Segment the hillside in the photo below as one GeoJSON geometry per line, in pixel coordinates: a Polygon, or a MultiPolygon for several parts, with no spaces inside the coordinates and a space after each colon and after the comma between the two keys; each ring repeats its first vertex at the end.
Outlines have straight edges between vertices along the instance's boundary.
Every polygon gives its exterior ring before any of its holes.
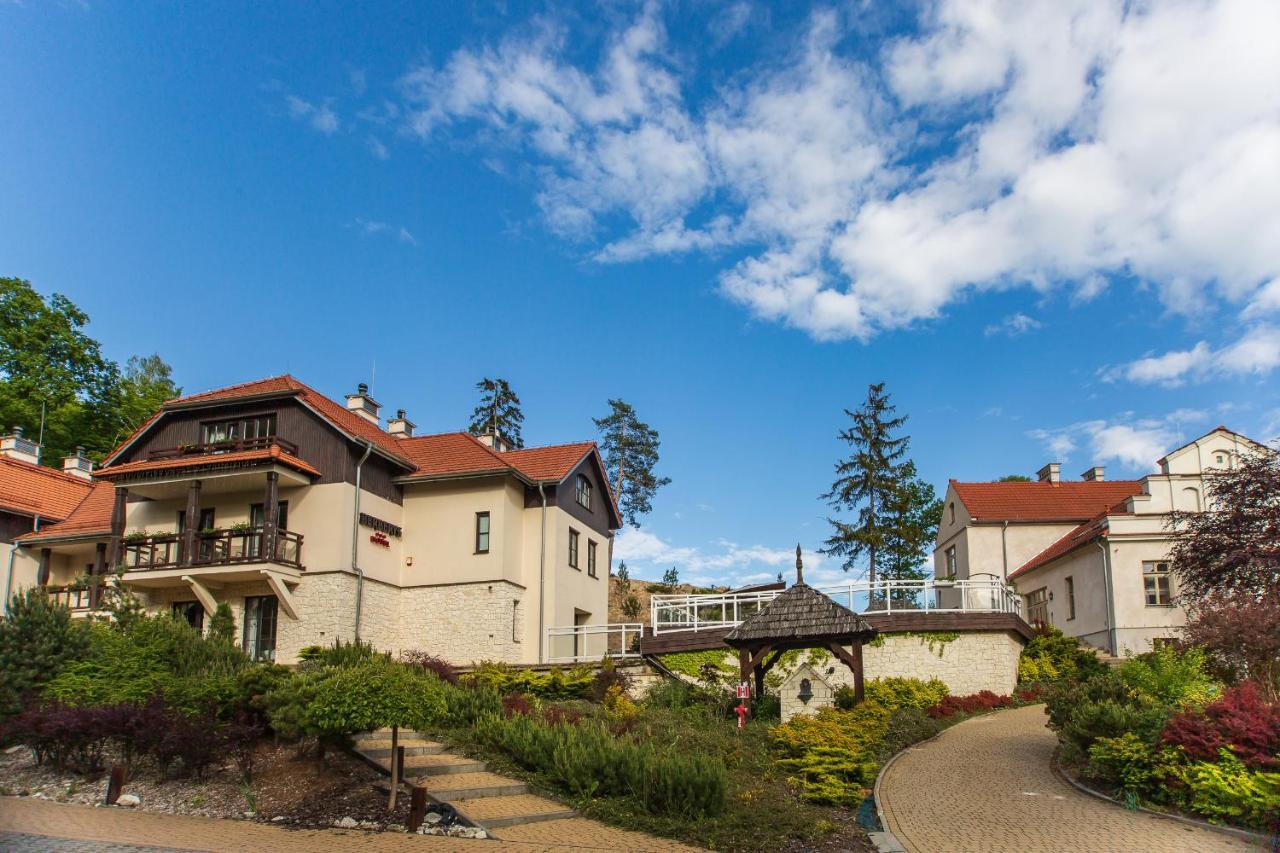
{"type": "Polygon", "coordinates": [[[653,595],[676,594],[701,594],[727,591],[729,587],[725,586],[711,587],[700,587],[689,584],[682,583],[669,587],[659,582],[633,578],[620,584],[615,576],[611,575],[609,579],[609,604],[608,623],[638,622],[648,625],[650,620],[650,600],[653,595]],[[636,596],[641,611],[634,617],[629,617],[623,614],[623,605],[629,596],[636,596]]]}

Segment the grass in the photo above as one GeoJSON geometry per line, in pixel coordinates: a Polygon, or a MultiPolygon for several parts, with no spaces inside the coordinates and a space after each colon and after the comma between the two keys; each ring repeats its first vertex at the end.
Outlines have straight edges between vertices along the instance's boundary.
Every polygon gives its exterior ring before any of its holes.
{"type": "MultiPolygon", "coordinates": [[[[723,760],[730,779],[725,809],[719,816],[695,820],[651,814],[630,797],[598,797],[580,801],[569,797],[550,780],[525,770],[503,755],[476,741],[468,728],[442,731],[439,736],[460,750],[486,759],[495,771],[523,779],[531,785],[567,801],[585,815],[611,825],[675,839],[716,850],[735,851],[769,851],[831,848],[851,850],[872,849],[848,810],[805,803],[774,762],[768,731],[778,720],[752,720],[739,734],[735,720],[718,719],[705,705],[679,708],[643,707],[631,731],[631,735],[681,752],[714,755],[723,760]]],[[[595,717],[600,707],[586,702],[555,703],[595,717]]]]}

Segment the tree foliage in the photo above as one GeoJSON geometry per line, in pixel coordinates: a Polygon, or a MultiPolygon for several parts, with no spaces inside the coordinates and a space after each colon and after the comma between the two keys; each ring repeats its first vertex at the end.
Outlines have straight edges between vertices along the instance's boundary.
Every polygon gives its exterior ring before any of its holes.
{"type": "Polygon", "coordinates": [[[669,477],[657,477],[654,470],[659,460],[660,439],[656,430],[639,420],[633,407],[621,399],[609,399],[610,413],[604,417],[592,419],[601,435],[600,445],[607,470],[612,473],[614,494],[623,519],[633,526],[639,526],[639,517],[652,511],[652,500],[657,490],[671,482],[669,477]]]}
{"type": "Polygon", "coordinates": [[[1032,482],[1032,478],[1028,476],[1020,474],[1010,474],[999,478],[996,482],[1032,482]]]}
{"type": "Polygon", "coordinates": [[[28,437],[36,440],[44,423],[41,462],[56,466],[78,446],[84,446],[91,457],[100,458],[165,401],[181,392],[173,382],[170,369],[157,355],[131,358],[123,369],[103,355],[100,344],[84,331],[90,317],[62,294],[52,294],[46,299],[24,279],[0,277],[0,427],[22,426],[28,437]]]}
{"type": "Polygon", "coordinates": [[[823,497],[838,511],[855,513],[852,521],[828,518],[833,530],[821,551],[842,558],[845,571],[857,568],[865,557],[870,581],[875,582],[878,575],[893,578],[920,577],[919,563],[923,560],[941,517],[941,506],[931,486],[919,481],[913,464],[904,458],[909,445],[909,437],[897,434],[907,421],[907,416],[898,416],[883,383],[869,385],[866,400],[856,411],[844,410],[853,423],[837,435],[853,449],[851,455],[836,464],[836,481],[823,497]]]}
{"type": "Polygon", "coordinates": [[[516,448],[523,448],[522,427],[524,419],[519,398],[505,379],[493,379],[486,377],[476,383],[476,389],[481,392],[481,400],[472,413],[468,431],[476,435],[496,433],[516,448]]]}
{"type": "Polygon", "coordinates": [[[53,602],[39,589],[31,588],[11,599],[8,612],[0,621],[0,717],[16,712],[24,695],[36,692],[59,674],[68,663],[84,657],[89,653],[90,641],[86,623],[72,618],[68,608],[53,602]]]}

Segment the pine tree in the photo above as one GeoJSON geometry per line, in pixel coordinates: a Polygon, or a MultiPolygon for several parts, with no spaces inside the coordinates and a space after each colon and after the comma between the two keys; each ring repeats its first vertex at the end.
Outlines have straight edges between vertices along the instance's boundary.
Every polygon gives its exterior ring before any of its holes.
{"type": "Polygon", "coordinates": [[[481,400],[473,412],[467,431],[475,435],[495,433],[516,449],[524,447],[521,430],[524,419],[519,398],[505,379],[492,379],[485,377],[475,385],[481,393],[481,400]]]}
{"type": "Polygon", "coordinates": [[[67,663],[87,657],[90,647],[89,627],[85,621],[73,619],[67,607],[52,602],[42,589],[30,588],[10,600],[8,612],[0,621],[0,718],[17,711],[24,696],[36,693],[42,685],[55,678],[67,663]]]}
{"type": "Polygon", "coordinates": [[[208,631],[209,640],[231,644],[235,643],[235,625],[233,616],[228,603],[224,601],[218,603],[217,607],[209,622],[208,631]]]}
{"type": "Polygon", "coordinates": [[[907,416],[893,417],[897,407],[891,404],[883,382],[869,386],[866,400],[857,411],[844,410],[853,425],[838,433],[838,437],[853,447],[853,454],[837,463],[835,480],[830,491],[822,496],[837,510],[856,512],[856,520],[851,523],[830,517],[833,533],[826,541],[823,553],[844,558],[843,567],[847,572],[856,567],[860,558],[867,557],[868,581],[874,584],[877,578],[877,561],[895,524],[892,503],[895,494],[902,489],[904,465],[900,461],[906,452],[910,438],[893,434],[906,423],[907,416]]]}
{"type": "Polygon", "coordinates": [[[620,514],[628,524],[639,527],[639,517],[652,511],[652,500],[657,490],[671,482],[670,478],[656,476],[654,470],[659,460],[660,439],[656,430],[639,420],[633,407],[621,399],[609,399],[610,413],[604,417],[592,419],[601,435],[600,445],[606,468],[613,475],[613,488],[620,514]]]}
{"type": "Polygon", "coordinates": [[[615,574],[615,585],[619,593],[625,592],[630,590],[630,580],[629,569],[624,561],[621,561],[615,574]]]}
{"type": "Polygon", "coordinates": [[[890,493],[886,509],[893,523],[886,533],[882,554],[884,559],[880,567],[880,574],[883,579],[904,580],[919,580],[925,577],[924,562],[931,550],[942,516],[943,506],[932,485],[919,479],[914,462],[908,461],[902,466],[900,487],[890,493]]]}
{"type": "Polygon", "coordinates": [[[665,572],[662,579],[662,583],[667,587],[673,589],[679,582],[679,577],[678,570],[674,566],[665,572]]]}

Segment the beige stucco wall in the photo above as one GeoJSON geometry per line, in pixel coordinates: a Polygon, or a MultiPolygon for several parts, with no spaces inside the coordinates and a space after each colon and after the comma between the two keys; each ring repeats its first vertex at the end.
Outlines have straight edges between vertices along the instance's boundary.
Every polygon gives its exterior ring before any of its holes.
{"type": "Polygon", "coordinates": [[[404,526],[403,555],[414,563],[404,568],[400,581],[403,585],[414,585],[502,580],[522,583],[520,562],[506,558],[508,554],[519,551],[523,532],[514,488],[503,477],[406,485],[404,495],[404,515],[410,522],[404,526]],[[475,550],[475,526],[477,512],[490,512],[490,540],[488,553],[478,554],[475,550]]]}
{"type": "Polygon", "coordinates": [[[1012,572],[1074,528],[1076,524],[1022,523],[1010,523],[1006,528],[1001,524],[974,524],[960,529],[958,523],[962,513],[957,508],[957,529],[952,529],[949,538],[940,531],[938,542],[934,552],[934,577],[946,577],[946,550],[955,545],[957,561],[957,580],[982,575],[991,575],[1002,580],[1006,578],[1006,558],[1008,571],[1012,572]]]}

